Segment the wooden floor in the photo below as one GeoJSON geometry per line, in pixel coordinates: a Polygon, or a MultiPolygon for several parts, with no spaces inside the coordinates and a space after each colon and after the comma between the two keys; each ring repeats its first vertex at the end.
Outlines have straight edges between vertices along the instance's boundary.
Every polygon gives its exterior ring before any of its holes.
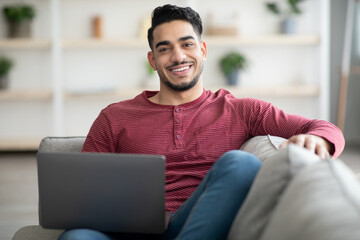
{"type": "MultiPolygon", "coordinates": [[[[38,225],[38,203],[36,159],[35,153],[0,153],[0,240],[6,240],[11,239],[16,230],[27,225],[38,225]]],[[[344,153],[339,157],[351,167],[360,179],[360,147],[354,147],[350,148],[346,148],[344,153]]]]}
{"type": "Polygon", "coordinates": [[[30,225],[34,225],[38,224],[37,206],[38,202],[37,191],[37,180],[36,159],[34,153],[8,154],[1,153],[0,156],[0,239],[3,240],[11,239],[16,230],[23,226],[30,225]]]}

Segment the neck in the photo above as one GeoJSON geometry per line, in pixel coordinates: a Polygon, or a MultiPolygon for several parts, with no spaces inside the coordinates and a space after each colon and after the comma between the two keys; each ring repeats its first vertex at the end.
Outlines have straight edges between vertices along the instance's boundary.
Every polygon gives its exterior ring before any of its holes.
{"type": "Polygon", "coordinates": [[[165,105],[179,105],[190,102],[195,100],[201,96],[203,92],[203,85],[201,80],[199,79],[198,83],[195,86],[188,90],[184,91],[177,91],[170,89],[164,84],[160,83],[160,90],[157,94],[150,98],[148,99],[151,101],[158,104],[165,105]]]}

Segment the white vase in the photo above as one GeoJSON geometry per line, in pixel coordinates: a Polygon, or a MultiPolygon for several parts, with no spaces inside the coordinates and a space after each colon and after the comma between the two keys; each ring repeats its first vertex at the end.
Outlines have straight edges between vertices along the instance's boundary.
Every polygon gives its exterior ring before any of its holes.
{"type": "Polygon", "coordinates": [[[295,34],[297,30],[297,19],[295,17],[291,16],[284,18],[281,23],[281,33],[286,34],[295,34]]]}
{"type": "Polygon", "coordinates": [[[237,68],[236,70],[233,70],[227,77],[228,85],[231,86],[235,86],[239,84],[240,72],[237,68]]]}

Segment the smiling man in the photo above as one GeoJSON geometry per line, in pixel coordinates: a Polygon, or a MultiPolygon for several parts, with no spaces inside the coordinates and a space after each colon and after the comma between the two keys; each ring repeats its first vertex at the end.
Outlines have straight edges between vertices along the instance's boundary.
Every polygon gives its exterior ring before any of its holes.
{"type": "Polygon", "coordinates": [[[283,146],[293,143],[306,148],[322,157],[327,157],[331,154],[337,158],[344,148],[344,139],[341,131],[329,122],[288,114],[266,102],[250,98],[236,98],[226,90],[221,89],[215,93],[204,89],[202,76],[203,66],[207,56],[207,45],[201,38],[202,24],[199,14],[190,8],[184,8],[171,5],[165,5],[155,9],[152,18],[152,25],[148,32],[150,50],[147,55],[149,63],[158,73],[160,80],[160,91],[145,91],[132,99],[112,104],[102,110],[90,129],[83,148],[83,152],[99,152],[157,154],[166,155],[165,210],[172,214],[168,228],[163,236],[128,235],[104,233],[87,229],[77,229],[65,232],[60,238],[64,240],[77,239],[107,239],[225,239],[235,216],[242,204],[261,165],[258,159],[252,155],[238,150],[244,142],[254,136],[269,134],[287,138],[283,146]]]}
{"type": "Polygon", "coordinates": [[[193,27],[189,22],[182,20],[174,20],[176,21],[166,22],[155,28],[150,38],[152,51],[148,52],[148,59],[153,69],[157,71],[160,78],[160,91],[154,96],[149,99],[152,101],[159,104],[177,105],[194,100],[199,97],[203,92],[202,76],[203,64],[206,58],[207,51],[205,42],[200,40],[200,34],[195,32],[193,27]]]}

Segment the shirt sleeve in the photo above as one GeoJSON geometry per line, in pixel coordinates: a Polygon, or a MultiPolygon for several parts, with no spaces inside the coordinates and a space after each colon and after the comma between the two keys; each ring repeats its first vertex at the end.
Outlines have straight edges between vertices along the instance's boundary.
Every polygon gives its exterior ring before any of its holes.
{"type": "Polygon", "coordinates": [[[103,110],[96,119],[92,125],[88,134],[82,149],[82,152],[107,152],[109,153],[116,152],[116,148],[114,142],[113,133],[112,135],[111,125],[106,115],[103,110]]]}
{"type": "Polygon", "coordinates": [[[244,100],[240,107],[239,105],[240,113],[244,118],[249,130],[249,133],[254,136],[270,134],[271,135],[287,138],[300,134],[310,134],[322,137],[334,145],[334,151],[333,156],[334,158],[338,157],[343,150],[345,145],[345,142],[343,134],[341,130],[331,123],[323,120],[318,120],[316,119],[312,120],[301,116],[289,114],[267,102],[255,99],[249,99],[244,100]]]}

